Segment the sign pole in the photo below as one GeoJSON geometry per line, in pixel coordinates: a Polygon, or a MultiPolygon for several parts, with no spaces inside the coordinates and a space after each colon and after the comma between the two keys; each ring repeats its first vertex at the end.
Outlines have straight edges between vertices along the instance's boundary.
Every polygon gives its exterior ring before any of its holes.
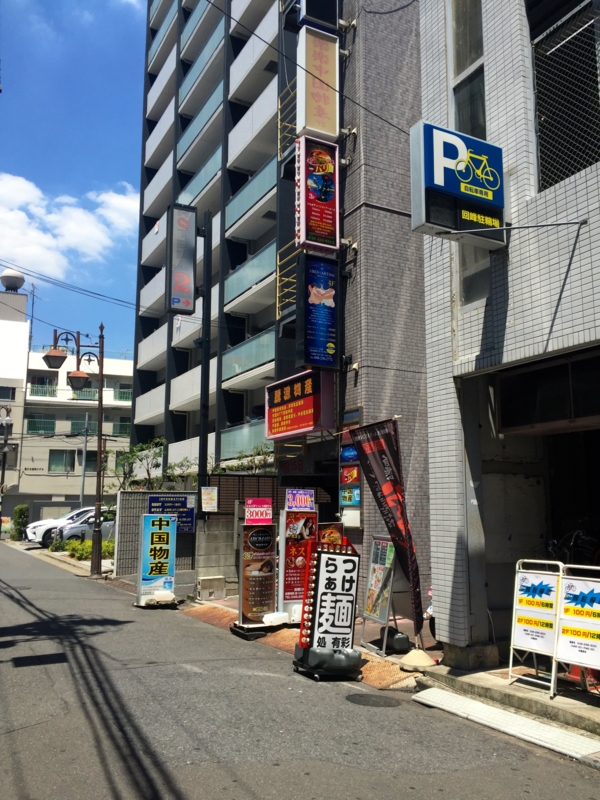
{"type": "Polygon", "coordinates": [[[204,243],[203,276],[202,323],[202,354],[200,382],[200,421],[198,471],[198,486],[207,486],[209,482],[208,457],[209,413],[210,368],[211,324],[211,301],[212,261],[212,213],[208,210],[204,215],[204,243]]]}

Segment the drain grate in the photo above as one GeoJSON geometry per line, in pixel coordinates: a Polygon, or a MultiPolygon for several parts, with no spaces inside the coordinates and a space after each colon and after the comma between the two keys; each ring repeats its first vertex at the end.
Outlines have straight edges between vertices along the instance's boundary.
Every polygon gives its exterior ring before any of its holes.
{"type": "Polygon", "coordinates": [[[395,707],[399,705],[399,701],[393,698],[385,696],[365,693],[366,694],[355,694],[349,695],[345,698],[350,702],[357,705],[380,708],[385,707],[395,707]]]}

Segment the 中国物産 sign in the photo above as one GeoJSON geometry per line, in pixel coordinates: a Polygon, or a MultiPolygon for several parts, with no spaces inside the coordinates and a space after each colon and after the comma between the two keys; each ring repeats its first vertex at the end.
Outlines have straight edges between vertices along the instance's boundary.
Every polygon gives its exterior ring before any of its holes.
{"type": "Polygon", "coordinates": [[[173,592],[175,573],[175,558],[177,527],[177,517],[173,515],[149,514],[142,516],[140,538],[137,596],[137,604],[143,604],[145,599],[159,591],[166,591],[173,592]]]}

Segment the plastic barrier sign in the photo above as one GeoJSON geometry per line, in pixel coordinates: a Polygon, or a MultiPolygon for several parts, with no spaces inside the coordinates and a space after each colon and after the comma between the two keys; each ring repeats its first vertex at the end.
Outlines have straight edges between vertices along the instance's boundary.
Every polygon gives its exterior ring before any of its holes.
{"type": "Polygon", "coordinates": [[[562,596],[560,606],[560,620],[557,644],[557,660],[572,664],[599,669],[600,665],[600,579],[581,578],[570,575],[563,575],[562,596]]]}
{"type": "Polygon", "coordinates": [[[556,573],[544,573],[517,571],[517,584],[513,626],[513,646],[528,651],[542,654],[553,655],[557,612],[557,589],[560,576],[556,573]]]}

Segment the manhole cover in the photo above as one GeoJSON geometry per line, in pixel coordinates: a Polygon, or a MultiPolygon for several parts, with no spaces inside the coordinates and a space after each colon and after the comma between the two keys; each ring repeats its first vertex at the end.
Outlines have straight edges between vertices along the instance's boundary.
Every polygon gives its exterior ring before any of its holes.
{"type": "Polygon", "coordinates": [[[385,696],[372,694],[353,694],[346,697],[347,700],[352,703],[363,706],[374,707],[395,707],[399,705],[399,700],[385,696]]]}

